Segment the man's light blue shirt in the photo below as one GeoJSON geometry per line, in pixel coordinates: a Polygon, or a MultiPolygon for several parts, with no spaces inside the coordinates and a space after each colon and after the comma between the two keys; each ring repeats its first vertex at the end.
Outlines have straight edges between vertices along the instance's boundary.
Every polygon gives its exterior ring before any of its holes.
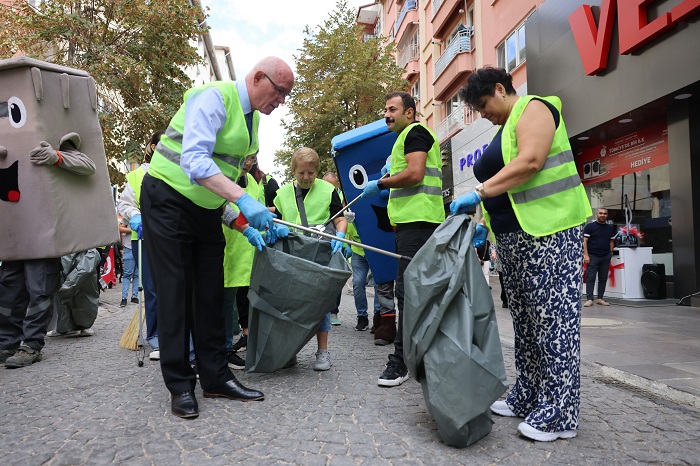
{"type": "MultiPolygon", "coordinates": [[[[211,177],[222,172],[211,157],[213,152],[218,132],[224,127],[226,120],[226,112],[222,94],[218,89],[211,87],[189,97],[185,103],[185,122],[180,165],[189,178],[192,184],[198,185],[196,179],[211,177]]],[[[251,104],[245,83],[237,81],[235,83],[244,115],[251,112],[251,104]]]]}

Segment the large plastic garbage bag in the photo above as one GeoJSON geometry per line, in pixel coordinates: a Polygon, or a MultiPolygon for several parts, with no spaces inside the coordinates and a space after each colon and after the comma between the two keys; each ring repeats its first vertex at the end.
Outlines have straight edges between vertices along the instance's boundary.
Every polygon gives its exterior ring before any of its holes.
{"type": "Polygon", "coordinates": [[[331,254],[330,242],[291,233],[288,238],[279,240],[273,247],[269,247],[255,253],[248,297],[250,302],[249,325],[246,360],[246,370],[250,372],[272,372],[285,366],[317,332],[318,327],[325,315],[336,306],[337,298],[351,274],[348,263],[340,253],[331,254]]]}
{"type": "Polygon", "coordinates": [[[66,333],[72,330],[78,330],[90,328],[95,322],[98,312],[99,293],[98,288],[98,268],[100,261],[100,255],[97,249],[91,249],[85,252],[69,254],[61,257],[63,283],[55,295],[54,303],[57,314],[56,330],[60,333],[66,333]]]}
{"type": "Polygon", "coordinates": [[[405,360],[410,372],[421,384],[428,409],[436,422],[443,441],[448,445],[456,447],[467,447],[489,433],[493,424],[489,408],[507,389],[507,381],[493,301],[479,261],[471,244],[474,231],[466,215],[450,217],[439,227],[411,261],[404,274],[405,294],[403,325],[405,360]]]}

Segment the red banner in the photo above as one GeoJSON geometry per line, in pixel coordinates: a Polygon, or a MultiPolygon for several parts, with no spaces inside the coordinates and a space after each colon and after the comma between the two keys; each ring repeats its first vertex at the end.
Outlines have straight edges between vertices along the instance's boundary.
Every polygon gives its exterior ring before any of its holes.
{"type": "Polygon", "coordinates": [[[575,158],[579,173],[584,185],[588,185],[635,172],[667,164],[669,163],[667,125],[665,121],[660,121],[639,129],[624,136],[578,152],[575,158]]]}

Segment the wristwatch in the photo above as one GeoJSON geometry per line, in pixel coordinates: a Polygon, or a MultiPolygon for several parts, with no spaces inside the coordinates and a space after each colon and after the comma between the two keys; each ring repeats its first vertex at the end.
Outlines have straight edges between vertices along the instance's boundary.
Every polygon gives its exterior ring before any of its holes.
{"type": "Polygon", "coordinates": [[[482,200],[487,198],[487,196],[484,189],[483,182],[475,187],[475,190],[482,200]]]}
{"type": "Polygon", "coordinates": [[[379,179],[377,182],[377,187],[381,190],[385,189],[382,179],[379,179]]]}

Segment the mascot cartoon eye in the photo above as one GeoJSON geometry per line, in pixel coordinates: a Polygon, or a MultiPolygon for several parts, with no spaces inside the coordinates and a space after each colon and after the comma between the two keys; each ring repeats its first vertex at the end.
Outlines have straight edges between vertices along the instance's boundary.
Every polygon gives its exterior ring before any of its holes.
{"type": "Polygon", "coordinates": [[[26,122],[27,118],[27,114],[26,109],[22,101],[18,98],[14,96],[9,98],[7,102],[8,108],[8,115],[10,120],[10,124],[15,128],[19,128],[23,127],[26,122]]]}
{"type": "Polygon", "coordinates": [[[353,186],[358,189],[363,190],[366,184],[367,184],[368,178],[365,168],[361,165],[357,164],[351,167],[349,171],[349,179],[353,186]]]}

